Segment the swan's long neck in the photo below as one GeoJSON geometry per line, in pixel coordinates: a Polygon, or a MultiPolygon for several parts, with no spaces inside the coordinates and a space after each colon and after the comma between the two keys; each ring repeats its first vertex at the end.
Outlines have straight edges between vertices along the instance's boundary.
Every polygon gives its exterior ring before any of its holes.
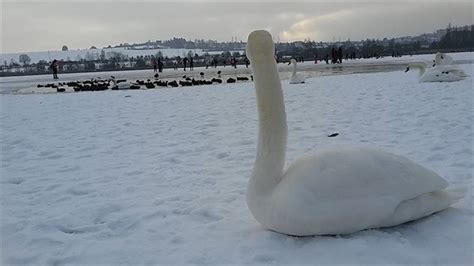
{"type": "Polygon", "coordinates": [[[411,63],[413,64],[409,64],[409,67],[413,68],[417,68],[421,71],[419,71],[419,75],[417,76],[421,76],[425,73],[426,67],[426,65],[421,63],[411,63]]]}
{"type": "Polygon", "coordinates": [[[254,188],[258,191],[268,191],[276,185],[282,179],[285,160],[287,138],[287,131],[286,116],[282,89],[276,63],[274,58],[270,57],[252,61],[252,69],[254,77],[259,118],[259,125],[257,153],[251,182],[254,182],[254,188]]]}
{"type": "Polygon", "coordinates": [[[292,75],[296,75],[296,72],[297,66],[296,62],[294,62],[292,63],[293,67],[293,70],[292,75]]]}

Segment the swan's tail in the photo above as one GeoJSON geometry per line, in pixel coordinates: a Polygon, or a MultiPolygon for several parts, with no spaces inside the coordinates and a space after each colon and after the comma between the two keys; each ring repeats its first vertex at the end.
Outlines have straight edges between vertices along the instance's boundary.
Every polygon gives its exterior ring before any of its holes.
{"type": "Polygon", "coordinates": [[[459,73],[460,77],[467,77],[468,76],[463,70],[459,70],[459,73]]]}
{"type": "Polygon", "coordinates": [[[453,202],[454,203],[463,198],[467,194],[468,188],[464,185],[453,185],[443,190],[452,200],[453,202]]]}
{"type": "Polygon", "coordinates": [[[443,210],[449,207],[460,199],[464,197],[466,190],[464,187],[458,186],[452,186],[445,189],[435,191],[423,194],[415,198],[401,202],[395,209],[391,217],[380,224],[380,227],[387,227],[419,219],[421,218],[443,210]]]}

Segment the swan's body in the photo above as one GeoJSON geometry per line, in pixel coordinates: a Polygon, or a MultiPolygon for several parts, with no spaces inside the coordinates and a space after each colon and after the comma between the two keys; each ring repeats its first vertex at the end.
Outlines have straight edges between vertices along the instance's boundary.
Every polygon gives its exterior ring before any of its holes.
{"type": "Polygon", "coordinates": [[[281,85],[273,55],[274,47],[271,35],[265,31],[254,31],[249,36],[247,47],[247,55],[251,62],[259,112],[259,133],[256,159],[252,175],[247,188],[247,204],[253,215],[264,227],[282,233],[301,236],[306,235],[345,234],[361,230],[395,225],[423,217],[448,207],[457,199],[457,195],[443,190],[448,185],[439,175],[402,157],[385,152],[358,148],[329,150],[298,159],[288,169],[284,170],[287,135],[286,116],[281,85]]]}
{"type": "Polygon", "coordinates": [[[440,52],[436,53],[433,66],[447,65],[451,65],[453,62],[453,58],[450,56],[440,52]]]}
{"type": "Polygon", "coordinates": [[[295,59],[291,59],[290,62],[293,66],[293,68],[292,75],[291,75],[289,83],[292,84],[297,84],[304,83],[305,81],[305,77],[302,75],[296,72],[297,68],[297,63],[295,59]]]}
{"type": "Polygon", "coordinates": [[[413,63],[408,65],[405,71],[406,72],[410,70],[410,68],[418,68],[420,71],[418,76],[419,82],[447,82],[458,81],[464,79],[466,75],[464,71],[452,65],[438,65],[427,69],[427,65],[423,63],[413,63]]]}
{"type": "Polygon", "coordinates": [[[117,82],[115,78],[116,77],[112,77],[109,81],[110,81],[109,89],[123,90],[127,90],[131,88],[131,86],[136,85],[138,85],[130,82],[124,81],[126,82],[117,82]]]}
{"type": "Polygon", "coordinates": [[[116,85],[118,90],[126,90],[130,89],[130,88],[133,84],[129,82],[120,82],[122,83],[117,83],[116,85]]]}

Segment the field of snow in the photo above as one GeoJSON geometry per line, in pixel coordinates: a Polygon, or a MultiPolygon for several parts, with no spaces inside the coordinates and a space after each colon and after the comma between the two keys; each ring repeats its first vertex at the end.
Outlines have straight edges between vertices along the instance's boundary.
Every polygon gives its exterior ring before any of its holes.
{"type": "Polygon", "coordinates": [[[302,154],[330,146],[354,145],[378,148],[406,156],[438,173],[451,183],[469,188],[465,197],[451,208],[418,221],[390,228],[364,231],[350,235],[336,236],[292,237],[265,230],[255,221],[246,205],[245,195],[256,152],[257,120],[255,93],[252,83],[133,91],[112,91],[56,94],[0,95],[1,155],[1,256],[3,265],[84,265],[101,264],[112,265],[201,264],[334,264],[339,263],[365,265],[408,264],[473,264],[473,116],[473,64],[460,65],[470,76],[463,81],[448,83],[418,83],[416,72],[395,72],[326,76],[308,79],[304,85],[290,85],[283,81],[289,133],[287,161],[290,162],[302,154]],[[340,135],[334,138],[326,137],[335,131],[340,135]]]}

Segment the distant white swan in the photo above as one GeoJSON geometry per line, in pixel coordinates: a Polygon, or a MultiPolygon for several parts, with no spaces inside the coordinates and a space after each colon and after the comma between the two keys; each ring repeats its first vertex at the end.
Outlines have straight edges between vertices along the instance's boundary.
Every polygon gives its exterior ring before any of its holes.
{"type": "Polygon", "coordinates": [[[295,59],[291,59],[289,63],[293,65],[293,69],[291,77],[289,83],[291,84],[295,84],[304,83],[305,81],[305,77],[302,75],[296,72],[297,68],[297,63],[295,59]]]}
{"type": "Polygon", "coordinates": [[[272,37],[267,31],[259,30],[249,34],[247,46],[247,55],[251,62],[255,85],[259,119],[258,145],[255,164],[247,189],[247,204],[253,215],[264,227],[282,233],[299,236],[309,235],[346,234],[365,229],[392,226],[423,217],[447,208],[460,197],[455,193],[446,191],[447,182],[435,173],[403,157],[385,152],[359,148],[327,150],[298,159],[284,171],[287,136],[286,116],[282,89],[274,56],[274,46],[272,37]]]}
{"type": "Polygon", "coordinates": [[[131,88],[133,86],[138,86],[138,85],[127,81],[117,82],[117,81],[114,76],[110,76],[112,77],[109,80],[109,89],[118,90],[127,90],[131,88]]]}
{"type": "Polygon", "coordinates": [[[435,59],[433,60],[434,64],[433,66],[446,65],[451,65],[453,62],[453,58],[450,56],[440,52],[439,52],[435,54],[435,59]]]}
{"type": "Polygon", "coordinates": [[[464,71],[452,65],[440,65],[428,68],[426,64],[422,63],[410,63],[404,72],[408,72],[412,68],[418,68],[420,71],[418,76],[419,82],[449,82],[458,81],[463,79],[467,76],[464,71]]]}

